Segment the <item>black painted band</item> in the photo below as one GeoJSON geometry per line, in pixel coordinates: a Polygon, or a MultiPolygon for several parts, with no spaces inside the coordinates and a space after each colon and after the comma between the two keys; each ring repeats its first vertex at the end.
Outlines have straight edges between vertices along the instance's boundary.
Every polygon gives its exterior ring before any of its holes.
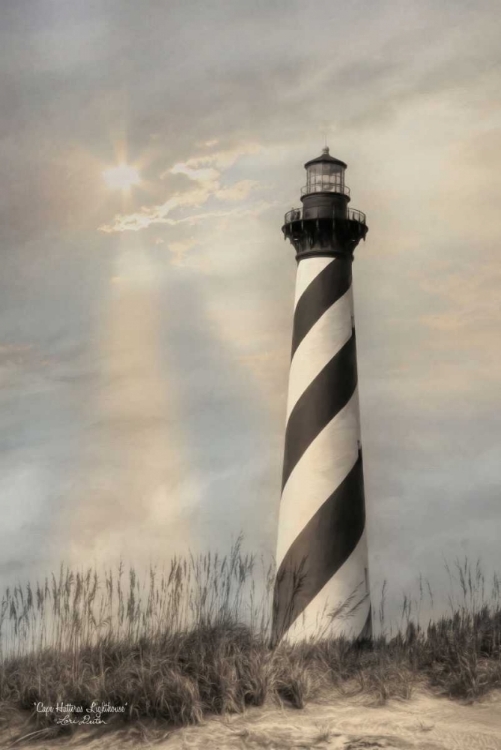
{"type": "MultiPolygon", "coordinates": [[[[279,568],[275,584],[274,599],[274,632],[273,639],[276,643],[350,556],[361,538],[365,525],[364,484],[363,480],[362,455],[360,450],[357,460],[347,476],[315,514],[294,541],[285,556],[279,568]]],[[[339,603],[333,602],[333,607],[339,603]]]]}
{"type": "Polygon", "coordinates": [[[347,404],[354,392],[357,384],[356,342],[354,328],[352,336],[327,364],[303,392],[291,412],[286,427],[282,490],[292,471],[308,447],[337,413],[347,404]]]}
{"type": "Polygon", "coordinates": [[[339,258],[332,261],[312,280],[299,299],[294,312],[293,335],[291,357],[292,358],[298,346],[318,320],[335,302],[347,292],[352,282],[352,264],[351,259],[343,259],[339,258]]]}

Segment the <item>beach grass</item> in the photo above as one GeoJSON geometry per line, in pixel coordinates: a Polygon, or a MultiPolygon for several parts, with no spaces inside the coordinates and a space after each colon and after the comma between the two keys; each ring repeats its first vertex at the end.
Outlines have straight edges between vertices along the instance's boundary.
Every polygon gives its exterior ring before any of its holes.
{"type": "MultiPolygon", "coordinates": [[[[149,717],[175,725],[197,724],[207,715],[239,712],[272,699],[299,708],[326,691],[366,695],[370,701],[381,704],[392,698],[409,699],[417,687],[454,699],[474,701],[501,686],[501,596],[499,579],[495,574],[488,585],[481,566],[458,561],[448,569],[451,585],[448,595],[449,612],[422,626],[419,615],[419,602],[403,596],[400,627],[393,633],[386,632],[384,585],[376,617],[379,634],[370,642],[361,643],[341,637],[311,639],[296,643],[281,642],[274,650],[270,646],[270,618],[274,571],[265,561],[243,553],[239,539],[227,556],[206,554],[173,559],[165,570],[152,569],[143,577],[121,564],[116,571],[76,571],[63,567],[50,579],[5,590],[0,607],[0,723],[8,721],[15,711],[27,712],[34,727],[63,731],[73,728],[69,719],[81,717],[92,705],[103,706],[102,716],[131,722],[149,717]]],[[[434,597],[430,587],[420,582],[421,596],[434,597]]]]}

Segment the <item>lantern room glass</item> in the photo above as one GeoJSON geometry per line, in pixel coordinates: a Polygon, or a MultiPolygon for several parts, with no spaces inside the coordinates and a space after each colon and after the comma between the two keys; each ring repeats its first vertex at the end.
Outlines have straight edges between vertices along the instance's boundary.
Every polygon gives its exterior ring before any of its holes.
{"type": "Polygon", "coordinates": [[[317,162],[311,165],[307,169],[307,181],[306,192],[337,192],[344,193],[344,176],[345,168],[341,165],[334,162],[329,162],[317,162]]]}

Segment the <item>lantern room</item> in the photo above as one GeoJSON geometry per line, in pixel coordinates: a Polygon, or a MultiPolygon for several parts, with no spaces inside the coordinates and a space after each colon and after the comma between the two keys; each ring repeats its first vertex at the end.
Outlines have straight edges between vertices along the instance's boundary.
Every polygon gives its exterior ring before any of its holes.
{"type": "Polygon", "coordinates": [[[318,193],[337,193],[343,195],[349,196],[349,190],[345,185],[345,178],[344,176],[347,165],[343,162],[333,157],[329,153],[329,148],[325,147],[322,152],[321,156],[306,163],[305,168],[307,172],[307,184],[301,191],[303,196],[318,193]]]}
{"type": "Polygon", "coordinates": [[[350,200],[350,190],[345,184],[346,163],[331,156],[326,146],[320,156],[307,162],[304,166],[307,172],[307,184],[302,189],[301,201],[302,207],[287,211],[282,229],[285,238],[289,238],[295,249],[297,259],[319,255],[352,257],[355,248],[368,231],[365,214],[360,211],[348,207],[350,200]]]}

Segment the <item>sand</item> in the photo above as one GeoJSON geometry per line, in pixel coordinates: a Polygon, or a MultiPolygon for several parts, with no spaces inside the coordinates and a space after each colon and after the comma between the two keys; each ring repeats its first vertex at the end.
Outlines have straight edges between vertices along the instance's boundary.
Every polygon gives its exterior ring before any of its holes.
{"type": "MultiPolygon", "coordinates": [[[[394,748],[428,750],[478,750],[501,750],[501,690],[479,703],[467,705],[419,692],[409,701],[389,701],[386,705],[378,707],[370,704],[366,697],[341,697],[332,695],[311,703],[301,710],[271,705],[241,714],[207,719],[202,725],[166,731],[150,726],[136,725],[114,731],[97,730],[78,733],[67,739],[31,739],[30,747],[39,750],[67,747],[73,750],[115,750],[150,747],[160,750],[235,750],[267,748],[271,750],[307,750],[311,748],[345,750],[369,750],[379,748],[394,748]]],[[[0,747],[6,750],[10,747],[17,748],[23,744],[15,741],[20,735],[18,726],[15,731],[12,727],[0,734],[0,747]]],[[[23,733],[31,731],[26,727],[23,733]]]]}

